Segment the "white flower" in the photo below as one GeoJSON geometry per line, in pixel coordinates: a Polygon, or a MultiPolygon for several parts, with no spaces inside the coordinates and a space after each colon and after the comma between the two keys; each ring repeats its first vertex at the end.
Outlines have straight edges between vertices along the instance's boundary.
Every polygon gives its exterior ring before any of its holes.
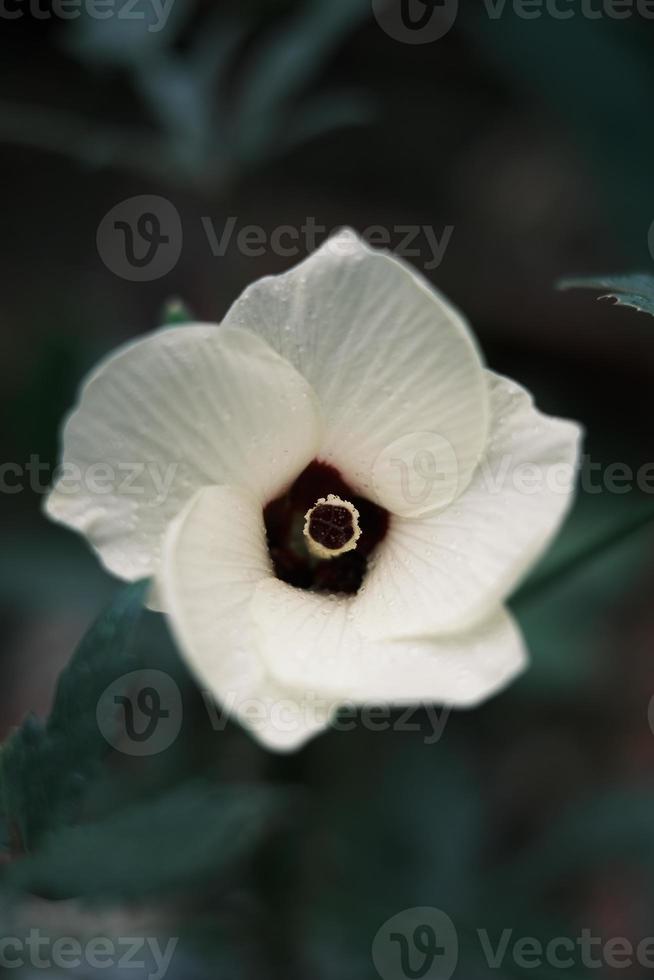
{"type": "Polygon", "coordinates": [[[153,576],[158,607],[167,612],[181,650],[200,682],[268,747],[293,749],[326,725],[338,704],[435,702],[460,706],[474,705],[505,686],[525,665],[525,646],[504,602],[558,529],[571,501],[580,432],[578,425],[540,414],[523,388],[486,370],[467,325],[457,312],[404,264],[344,231],[301,264],[280,277],[263,279],[244,291],[220,326],[195,324],[163,329],[118,350],[101,363],[87,381],[63,432],[63,471],[46,504],[49,515],[85,534],[108,569],[127,581],[153,576]]]}

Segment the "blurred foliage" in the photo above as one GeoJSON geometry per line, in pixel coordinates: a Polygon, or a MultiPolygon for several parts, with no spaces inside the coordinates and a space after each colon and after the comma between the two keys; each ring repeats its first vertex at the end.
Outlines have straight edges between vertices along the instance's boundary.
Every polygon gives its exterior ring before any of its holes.
{"type": "MultiPolygon", "coordinates": [[[[108,817],[92,823],[60,828],[47,836],[37,853],[10,866],[4,880],[4,888],[47,896],[52,899],[77,897],[101,899],[105,902],[143,900],[154,896],[162,900],[210,883],[215,888],[227,880],[230,871],[274,830],[284,800],[281,792],[265,787],[219,787],[208,782],[189,782],[144,803],[135,803],[108,817]]],[[[53,770],[61,776],[66,772],[53,770]]]]}
{"type": "Polygon", "coordinates": [[[561,534],[538,567],[512,598],[511,605],[526,636],[532,659],[531,668],[519,682],[520,689],[540,697],[545,693],[564,698],[578,698],[580,685],[590,684],[602,669],[598,656],[605,635],[621,604],[623,595],[637,582],[652,547],[654,527],[654,509],[642,503],[635,511],[632,500],[623,503],[606,495],[590,503],[582,498],[577,503],[561,534]]]}
{"type": "MultiPolygon", "coordinates": [[[[370,945],[382,922],[404,908],[425,904],[446,910],[460,933],[460,977],[488,977],[475,930],[513,928],[515,936],[577,936],[583,926],[608,936],[651,934],[654,808],[648,701],[652,691],[651,534],[642,493],[582,495],[555,546],[512,602],[532,654],[532,668],[510,690],[474,712],[453,713],[437,743],[423,713],[415,731],[327,733],[292,758],[271,758],[232,722],[219,732],[158,616],[141,612],[142,585],[126,589],[87,636],[63,674],[48,721],[29,718],[3,747],[0,922],[6,936],[37,925],[61,935],[180,935],[168,980],[373,979],[370,945]],[[116,751],[99,734],[94,710],[99,692],[120,675],[148,667],[168,672],[183,693],[184,725],[175,745],[155,756],[135,760],[116,751]]],[[[36,82],[0,102],[0,140],[137,177],[197,190],[207,211],[242,175],[255,174],[259,202],[280,192],[264,169],[283,155],[293,160],[288,186],[311,164],[310,194],[321,175],[336,202],[329,216],[358,207],[367,184],[377,189],[364,215],[387,222],[457,217],[456,239],[478,242],[494,201],[475,196],[521,149],[533,130],[553,143],[566,141],[582,175],[577,186],[590,198],[600,186],[598,239],[605,252],[628,267],[648,260],[648,226],[654,214],[651,168],[654,130],[648,123],[654,77],[649,30],[607,20],[520,19],[509,7],[495,21],[479,6],[462,8],[451,38],[424,52],[389,40],[375,27],[342,70],[342,51],[370,18],[370,0],[319,0],[211,5],[175,0],[164,30],[154,30],[155,7],[142,2],[143,21],[82,18],[57,27],[62,79],[51,89],[41,81],[36,60],[25,59],[36,82]],[[321,141],[312,157],[308,141],[372,120],[371,143],[321,141]],[[486,159],[482,139],[497,128],[505,157],[486,159]],[[82,78],[102,109],[92,111],[80,95],[82,78]],[[352,165],[352,178],[336,181],[343,157],[352,165]],[[457,211],[457,198],[470,202],[470,213],[457,211]]],[[[114,587],[78,539],[38,518],[34,493],[12,501],[39,526],[17,524],[2,537],[0,588],[15,645],[5,649],[4,685],[42,673],[50,651],[46,641],[41,662],[23,659],[38,640],[25,627],[69,615],[77,632],[114,587]]],[[[49,333],[28,338],[30,376],[10,404],[9,459],[34,451],[55,459],[54,429],[88,363],[115,338],[95,335],[77,314],[82,280],[73,259],[59,268],[51,242],[45,254],[67,291],[68,307],[49,333]]],[[[574,366],[579,392],[594,368],[609,406],[586,404],[594,452],[611,460],[637,442],[628,423],[612,432],[610,423],[624,395],[612,385],[612,354],[630,354],[629,320],[610,322],[610,357],[600,359],[592,313],[567,325],[566,343],[582,323],[588,330],[574,366]]],[[[570,354],[546,319],[512,341],[532,364],[550,342],[554,352],[537,367],[552,385],[554,410],[564,394],[555,379],[570,354]]],[[[654,313],[651,275],[569,280],[612,296],[621,304],[654,313]]],[[[487,267],[495,295],[520,296],[519,274],[501,275],[484,249],[475,278],[461,249],[472,302],[487,267]]],[[[538,267],[535,237],[554,226],[566,246],[579,230],[556,206],[519,241],[538,267]]],[[[33,320],[52,322],[52,296],[29,296],[33,320]]],[[[513,184],[499,232],[521,212],[513,184]]],[[[307,208],[286,190],[276,213],[307,208]]],[[[62,197],[89,190],[75,171],[62,197]]],[[[525,973],[508,961],[493,973],[500,979],[525,973]]],[[[183,323],[189,313],[176,304],[165,320],[183,323]]],[[[545,169],[528,202],[549,186],[551,174],[545,169]]],[[[233,288],[234,266],[220,267],[233,288]]],[[[106,294],[128,289],[112,280],[106,294]]],[[[22,203],[19,227],[30,225],[22,203]]]]}
{"type": "Polygon", "coordinates": [[[0,104],[0,139],[70,155],[92,166],[113,166],[169,183],[222,188],[244,172],[309,140],[340,127],[365,124],[374,116],[370,98],[357,90],[308,91],[332,53],[369,13],[368,0],[312,0],[298,5],[270,29],[259,29],[253,8],[216,8],[202,14],[191,0],[175,0],[158,8],[148,0],[137,0],[129,17],[98,19],[85,12],[71,24],[62,41],[66,51],[92,71],[124,73],[147,114],[142,125],[124,129],[108,122],[89,122],[68,112],[27,105],[0,104]]]}
{"type": "Polygon", "coordinates": [[[59,679],[54,705],[47,723],[43,725],[37,718],[30,717],[3,748],[0,760],[5,818],[21,851],[31,852],[45,833],[62,828],[73,820],[87,781],[101,773],[109,744],[102,733],[110,724],[118,728],[119,718],[105,717],[102,730],[96,712],[101,694],[110,683],[135,669],[137,661],[128,648],[128,640],[141,611],[147,583],[139,583],[126,590],[87,634],[59,679]]]}
{"type": "Polygon", "coordinates": [[[464,7],[464,27],[518,91],[533,95],[543,111],[564,122],[572,142],[580,146],[601,178],[605,204],[610,213],[604,230],[626,250],[627,260],[642,261],[647,255],[648,226],[654,215],[654,189],[652,185],[650,162],[654,154],[654,129],[641,123],[648,115],[654,78],[649,21],[642,24],[617,22],[609,16],[584,16],[584,10],[568,8],[562,17],[553,16],[521,17],[508,2],[499,17],[487,17],[484,5],[464,7]]]}
{"type": "MultiPolygon", "coordinates": [[[[271,759],[231,722],[224,731],[214,730],[205,705],[157,617],[141,611],[147,582],[126,587],[84,638],[60,679],[47,723],[31,717],[10,737],[1,754],[4,872],[0,880],[0,923],[14,934],[48,921],[47,908],[71,901],[97,909],[143,904],[154,917],[157,933],[182,937],[169,976],[208,976],[217,970],[230,977],[362,978],[371,975],[370,943],[382,923],[404,908],[426,905],[444,909],[454,922],[459,936],[459,969],[474,979],[487,969],[477,929],[484,928],[497,937],[506,928],[541,939],[578,935],[579,923],[559,898],[572,879],[584,883],[601,859],[624,869],[648,868],[654,856],[654,796],[650,790],[616,783],[611,788],[578,786],[551,821],[536,822],[521,845],[505,850],[493,808],[494,780],[505,778],[497,769],[485,774],[474,727],[486,724],[512,742],[526,710],[537,728],[553,705],[578,704],[581,691],[603,690],[608,678],[598,653],[625,591],[636,581],[651,545],[651,509],[609,494],[581,497],[554,548],[513,599],[512,606],[526,634],[534,664],[521,681],[473,718],[465,712],[450,717],[441,741],[429,741],[424,716],[415,733],[357,731],[324,735],[293,759],[271,759]],[[121,678],[127,691],[130,671],[162,668],[184,693],[184,727],[174,745],[154,756],[135,760],[116,751],[121,716],[97,717],[103,691],[121,678]],[[116,740],[105,734],[115,724],[116,740]],[[172,922],[160,923],[174,909],[172,922]]],[[[646,298],[648,277],[607,277],[589,285],[646,298]]],[[[190,313],[175,300],[164,311],[163,322],[184,323],[190,313]]],[[[509,958],[497,976],[520,974],[509,958]]],[[[66,923],[66,935],[76,935],[77,912],[66,923]]],[[[80,569],[91,560],[79,550],[80,569]]],[[[539,792],[518,783],[515,792],[539,792]]]]}
{"type": "MultiPolygon", "coordinates": [[[[293,759],[272,759],[251,744],[257,766],[238,764],[236,780],[221,768],[241,738],[230,724],[224,732],[212,731],[196,697],[175,752],[136,760],[116,754],[99,732],[95,714],[100,694],[112,680],[149,665],[174,670],[158,632],[149,639],[138,626],[146,583],[126,587],[86,636],[61,678],[48,723],[29,719],[4,747],[2,759],[6,867],[0,885],[0,922],[12,921],[2,911],[3,900],[32,928],[48,919],[44,909],[65,899],[108,908],[144,902],[157,923],[157,934],[182,937],[170,976],[208,976],[217,969],[230,977],[371,977],[370,943],[382,923],[402,909],[425,905],[445,909],[459,936],[459,970],[474,978],[488,969],[477,930],[485,928],[495,941],[505,927],[545,943],[552,937],[578,935],[578,925],[556,898],[571,879],[590,875],[601,852],[603,860],[640,869],[654,858],[654,795],[625,785],[590,794],[581,787],[553,822],[533,828],[528,845],[504,851],[492,807],[494,772],[487,773],[469,737],[471,714],[452,716],[441,742],[430,744],[422,717],[417,735],[364,731],[326,734],[293,759]],[[173,924],[158,919],[173,907],[173,924]],[[248,936],[249,953],[240,948],[240,936],[248,936]],[[258,777],[242,780],[248,768],[258,777]],[[33,906],[34,895],[47,905],[33,906]]],[[[605,547],[628,543],[636,524],[622,519],[599,539],[588,536],[589,522],[574,514],[562,543],[517,595],[514,606],[535,648],[535,666],[523,681],[485,710],[495,728],[503,712],[506,737],[513,739],[524,684],[537,704],[552,695],[547,673],[556,677],[553,690],[570,698],[593,682],[594,659],[581,656],[584,644],[595,645],[602,614],[616,590],[616,555],[605,547]]],[[[521,974],[509,956],[497,976],[521,974]]],[[[194,687],[178,662],[177,683],[194,687]]],[[[77,935],[74,915],[66,922],[65,935],[77,935]]],[[[634,555],[625,564],[625,574],[632,574],[634,555]]],[[[581,966],[568,975],[589,976],[581,966]]],[[[147,617],[150,628],[160,617],[147,617]]]]}

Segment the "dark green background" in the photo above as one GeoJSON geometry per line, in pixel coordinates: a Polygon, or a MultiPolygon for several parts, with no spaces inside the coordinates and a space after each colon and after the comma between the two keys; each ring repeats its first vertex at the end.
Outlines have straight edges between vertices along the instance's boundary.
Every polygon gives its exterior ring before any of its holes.
{"type": "MultiPolygon", "coordinates": [[[[166,300],[180,295],[198,317],[217,321],[246,284],[293,261],[275,254],[211,256],[200,218],[273,228],[314,219],[325,226],[454,226],[442,265],[426,274],[469,315],[490,365],[531,387],[542,409],[582,421],[592,462],[639,467],[653,459],[654,323],[650,316],[553,287],[562,276],[654,270],[647,239],[654,216],[654,20],[583,17],[520,19],[507,10],[494,21],[479,3],[462,8],[451,32],[432,45],[406,45],[385,35],[362,0],[217,3],[176,1],[167,29],[156,35],[115,18],[95,23],[25,16],[1,22],[0,101],[2,257],[0,294],[2,459],[24,465],[34,453],[51,467],[57,457],[57,428],[86,369],[118,343],[157,326],[166,300]],[[172,201],[182,217],[185,247],[174,271],[153,283],[130,283],[110,273],[96,250],[96,228],[109,208],[136,194],[160,194],[172,201]]],[[[4,933],[18,936],[32,925],[59,935],[181,936],[169,978],[364,980],[375,977],[370,944],[385,919],[411,906],[438,906],[455,922],[461,947],[457,977],[583,975],[585,967],[521,969],[511,958],[493,972],[480,954],[477,929],[540,937],[577,937],[585,927],[602,938],[651,936],[654,851],[654,742],[647,711],[654,689],[653,536],[645,527],[545,591],[527,593],[516,607],[533,655],[532,670],[506,693],[474,712],[454,713],[434,746],[424,715],[420,732],[330,732],[293,757],[273,758],[234,725],[217,734],[158,617],[146,614],[127,654],[109,651],[102,670],[149,666],[171,672],[183,690],[186,722],[174,747],[151,759],[126,759],[89,744],[78,677],[70,691],[74,710],[44,732],[34,721],[9,758],[4,933]],[[29,854],[12,824],[17,812],[29,815],[29,854]]],[[[40,512],[42,493],[2,493],[0,719],[3,738],[31,712],[46,717],[57,677],[90,623],[119,590],[76,536],[47,522],[40,512]]],[[[654,505],[651,493],[583,493],[548,562],[555,563],[654,505]]]]}

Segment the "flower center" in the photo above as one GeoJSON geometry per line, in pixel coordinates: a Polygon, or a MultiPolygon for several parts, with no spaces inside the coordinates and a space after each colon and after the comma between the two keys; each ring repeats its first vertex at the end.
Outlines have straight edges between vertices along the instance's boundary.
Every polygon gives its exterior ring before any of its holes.
{"type": "Polygon", "coordinates": [[[316,503],[306,514],[303,532],[307,540],[307,545],[312,555],[324,559],[331,559],[355,549],[361,534],[359,523],[359,513],[351,502],[329,493],[328,497],[319,499],[316,503]]]}
{"type": "Polygon", "coordinates": [[[277,577],[298,588],[323,592],[353,594],[357,592],[365,576],[368,558],[384,537],[389,525],[389,513],[371,501],[358,495],[349,487],[336,468],[316,460],[305,469],[287,491],[264,508],[264,518],[270,555],[277,577]]]}

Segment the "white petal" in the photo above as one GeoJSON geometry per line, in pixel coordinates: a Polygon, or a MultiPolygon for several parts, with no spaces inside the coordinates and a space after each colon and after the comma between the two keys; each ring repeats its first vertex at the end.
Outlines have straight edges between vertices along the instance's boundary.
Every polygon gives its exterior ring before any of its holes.
{"type": "Polygon", "coordinates": [[[581,431],[577,424],[538,413],[528,393],[514,382],[490,373],[492,426],[486,453],[467,490],[445,510],[415,519],[395,518],[368,571],[365,586],[356,599],[357,624],[371,638],[460,630],[483,616],[508,597],[528,569],[537,561],[559,527],[573,499],[581,431]]]}
{"type": "Polygon", "coordinates": [[[163,329],[122,348],[103,361],[82,388],[79,404],[69,417],[63,432],[63,479],[59,479],[47,503],[48,515],[86,534],[109,570],[128,580],[143,578],[156,570],[163,534],[170,521],[200,486],[230,482],[248,487],[263,502],[275,497],[314,457],[321,437],[316,400],[305,380],[261,339],[245,331],[199,324],[163,329]]]}
{"type": "Polygon", "coordinates": [[[223,709],[234,715],[266,746],[279,750],[296,748],[327,725],[335,709],[333,702],[324,698],[319,702],[305,699],[302,692],[277,683],[271,678],[258,652],[249,605],[257,583],[273,577],[267,546],[261,508],[258,498],[245,489],[222,486],[206,488],[198,492],[173,523],[166,536],[160,585],[173,632],[184,656],[197,677],[201,687],[220,703],[223,709]]]}
{"type": "Polygon", "coordinates": [[[259,642],[270,670],[281,684],[303,685],[316,696],[331,696],[345,701],[400,704],[408,702],[443,703],[462,706],[475,704],[495,693],[524,668],[526,657],[523,641],[515,624],[505,609],[497,608],[485,621],[469,631],[451,636],[383,642],[366,640],[358,631],[351,617],[351,604],[348,600],[303,592],[274,579],[262,582],[257,589],[252,609],[259,630],[259,642]]]}
{"type": "Polygon", "coordinates": [[[485,443],[487,428],[487,387],[479,354],[464,319],[445,299],[396,258],[369,248],[352,232],[346,231],[334,237],[300,265],[281,276],[263,279],[249,287],[228,313],[225,323],[254,330],[302,372],[318,395],[326,422],[326,434],[319,458],[337,467],[354,489],[398,514],[418,514],[449,501],[467,485],[485,443]]]}

